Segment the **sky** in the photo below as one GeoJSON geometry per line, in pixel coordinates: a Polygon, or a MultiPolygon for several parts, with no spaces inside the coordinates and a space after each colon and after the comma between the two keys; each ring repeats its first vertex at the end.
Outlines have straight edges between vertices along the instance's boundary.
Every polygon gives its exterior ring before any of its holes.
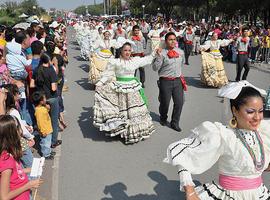
{"type": "MultiPolygon", "coordinates": [[[[50,8],[65,9],[72,10],[81,5],[87,5],[94,4],[94,0],[36,0],[38,1],[40,6],[46,9],[50,8]]],[[[16,1],[14,0],[0,0],[0,4],[9,1],[16,1]]],[[[96,3],[100,3],[104,1],[102,0],[96,0],[96,3]]],[[[17,2],[22,2],[19,0],[17,0],[17,2]]]]}

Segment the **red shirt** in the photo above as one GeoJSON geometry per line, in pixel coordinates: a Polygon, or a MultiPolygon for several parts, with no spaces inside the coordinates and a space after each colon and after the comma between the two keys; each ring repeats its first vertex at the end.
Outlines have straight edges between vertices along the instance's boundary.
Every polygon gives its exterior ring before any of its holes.
{"type": "MultiPolygon", "coordinates": [[[[11,176],[10,179],[10,191],[12,191],[23,186],[24,185],[28,182],[28,178],[26,174],[27,173],[24,173],[22,165],[13,158],[13,156],[8,153],[4,151],[1,155],[0,158],[0,174],[4,171],[8,169],[12,170],[11,176]]],[[[30,190],[27,190],[16,197],[12,200],[30,200],[30,190]]],[[[0,177],[1,179],[1,175],[0,177]]]]}

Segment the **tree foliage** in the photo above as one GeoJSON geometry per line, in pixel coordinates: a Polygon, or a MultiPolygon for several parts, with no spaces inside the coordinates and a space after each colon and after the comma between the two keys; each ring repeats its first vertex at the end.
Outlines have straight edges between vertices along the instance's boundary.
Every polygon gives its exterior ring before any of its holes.
{"type": "Polygon", "coordinates": [[[77,7],[74,11],[76,14],[83,15],[88,14],[86,13],[88,9],[88,13],[91,15],[99,15],[103,14],[104,10],[103,12],[103,4],[96,4],[96,5],[81,6],[77,7]]]}
{"type": "Polygon", "coordinates": [[[17,1],[7,1],[1,4],[0,15],[0,24],[11,25],[13,25],[21,20],[19,17],[22,13],[24,13],[30,16],[33,15],[40,15],[46,12],[46,10],[38,5],[38,4],[37,0],[24,0],[20,3],[15,2],[17,1]]]}
{"type": "Polygon", "coordinates": [[[190,20],[194,20],[194,15],[195,16],[200,16],[195,18],[195,20],[200,18],[204,18],[207,20],[211,18],[212,19],[216,16],[221,16],[226,20],[237,19],[241,17],[248,19],[254,24],[259,18],[264,20],[265,24],[270,24],[270,1],[262,0],[128,0],[133,14],[138,15],[142,14],[142,5],[145,5],[145,13],[157,13],[157,8],[160,8],[160,12],[164,14],[167,20],[171,17],[180,16],[183,18],[190,20]]]}

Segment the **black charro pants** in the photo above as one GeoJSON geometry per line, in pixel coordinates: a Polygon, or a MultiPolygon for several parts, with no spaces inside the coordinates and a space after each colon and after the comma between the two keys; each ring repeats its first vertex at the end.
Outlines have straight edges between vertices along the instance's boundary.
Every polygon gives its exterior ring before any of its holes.
{"type": "Polygon", "coordinates": [[[185,62],[186,64],[190,62],[188,60],[193,48],[193,45],[191,44],[186,44],[186,42],[184,48],[185,58],[185,62]]]}
{"type": "Polygon", "coordinates": [[[244,68],[245,69],[242,77],[242,80],[246,80],[247,78],[248,73],[250,69],[250,64],[248,54],[238,54],[237,59],[237,72],[236,81],[240,81],[242,69],[244,68]]]}
{"type": "MultiPolygon", "coordinates": [[[[140,77],[140,81],[144,86],[145,80],[145,69],[142,67],[141,66],[138,70],[139,70],[140,77]]],[[[137,70],[135,72],[135,76],[136,76],[137,70]]]]}
{"type": "Polygon", "coordinates": [[[171,123],[174,124],[178,125],[180,120],[180,116],[181,114],[184,101],[184,96],[183,87],[180,78],[178,78],[174,80],[166,80],[160,77],[159,82],[159,89],[160,95],[159,93],[160,107],[159,105],[160,119],[162,121],[167,121],[168,116],[167,116],[171,98],[172,97],[174,105],[173,106],[173,110],[171,123]]]}

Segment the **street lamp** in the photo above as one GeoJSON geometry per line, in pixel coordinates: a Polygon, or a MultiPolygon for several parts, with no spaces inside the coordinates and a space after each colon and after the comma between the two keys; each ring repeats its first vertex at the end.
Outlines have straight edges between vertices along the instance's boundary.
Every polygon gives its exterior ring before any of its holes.
{"type": "Polygon", "coordinates": [[[88,12],[88,8],[89,7],[85,6],[86,14],[87,16],[88,12]]]}
{"type": "Polygon", "coordinates": [[[36,15],[37,14],[36,11],[37,7],[35,5],[31,8],[33,8],[33,14],[36,15]]]}
{"type": "Polygon", "coordinates": [[[144,18],[144,13],[145,5],[142,5],[143,13],[143,20],[144,18]]]}

